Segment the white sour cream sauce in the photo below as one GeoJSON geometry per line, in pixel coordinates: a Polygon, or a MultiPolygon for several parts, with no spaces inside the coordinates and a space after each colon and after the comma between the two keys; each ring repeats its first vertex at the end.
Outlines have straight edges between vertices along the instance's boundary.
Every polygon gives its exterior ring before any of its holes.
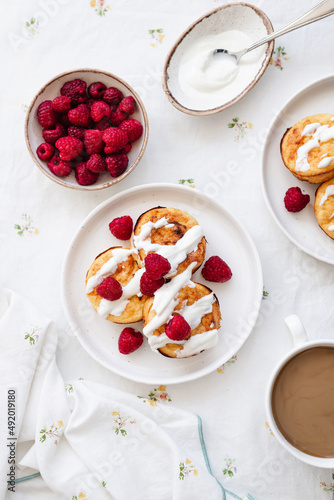
{"type": "Polygon", "coordinates": [[[190,99],[209,106],[215,106],[230,101],[243,91],[252,81],[261,67],[267,46],[266,44],[244,55],[237,65],[233,57],[222,54],[213,55],[214,49],[221,48],[236,51],[243,49],[251,45],[253,41],[249,36],[239,30],[233,30],[214,35],[206,35],[191,43],[185,50],[180,62],[178,77],[179,85],[184,94],[190,99]]]}

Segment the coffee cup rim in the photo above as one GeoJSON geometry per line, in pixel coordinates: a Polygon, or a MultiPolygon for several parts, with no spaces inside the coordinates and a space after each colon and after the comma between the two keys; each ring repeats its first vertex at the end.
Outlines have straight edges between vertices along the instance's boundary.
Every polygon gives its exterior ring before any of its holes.
{"type": "Polygon", "coordinates": [[[317,457],[303,452],[294,446],[289,442],[286,439],[279,430],[273,415],[272,406],[272,392],[277,377],[281,370],[287,362],[298,354],[312,347],[325,347],[329,346],[334,347],[334,339],[318,339],[316,340],[310,340],[290,350],[276,365],[272,373],[267,386],[266,397],[266,410],[268,422],[270,428],[275,437],[286,450],[296,458],[308,464],[321,468],[325,468],[329,469],[334,468],[334,457],[327,458],[323,457],[317,457]]]}

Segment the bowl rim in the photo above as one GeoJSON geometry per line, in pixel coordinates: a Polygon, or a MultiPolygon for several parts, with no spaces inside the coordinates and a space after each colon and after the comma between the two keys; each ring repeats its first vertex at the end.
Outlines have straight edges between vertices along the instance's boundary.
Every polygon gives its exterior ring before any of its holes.
{"type": "Polygon", "coordinates": [[[149,127],[147,112],[141,99],[133,88],[129,84],[119,77],[111,73],[98,69],[86,68],[66,71],[57,75],[44,84],[42,88],[37,93],[33,99],[28,109],[25,121],[25,126],[24,131],[26,144],[29,152],[34,162],[43,173],[50,179],[58,184],[71,189],[87,191],[94,191],[106,188],[118,183],[132,172],[141,159],[145,151],[148,139],[149,127]],[[60,177],[55,178],[45,169],[42,166],[37,159],[32,149],[28,132],[28,126],[30,122],[32,109],[37,99],[45,90],[50,84],[54,83],[57,79],[77,73],[81,73],[82,72],[100,74],[110,77],[117,81],[126,87],[136,100],[142,112],[144,120],[144,138],[142,146],[136,159],[132,165],[121,175],[108,182],[99,185],[95,184],[85,186],[68,184],[60,177]]]}
{"type": "Polygon", "coordinates": [[[176,50],[185,37],[192,31],[195,26],[205,19],[213,15],[222,10],[236,6],[248,7],[254,10],[262,20],[269,34],[273,32],[273,26],[268,16],[260,9],[254,5],[243,2],[236,2],[223,5],[205,14],[192,23],[179,37],[167,54],[163,70],[162,83],[163,89],[168,99],[174,107],[181,111],[190,115],[199,116],[212,115],[230,107],[244,97],[254,86],[261,78],[271,59],[274,48],[274,39],[269,43],[260,69],[256,76],[242,92],[228,102],[216,107],[203,110],[198,110],[186,107],[179,102],[173,95],[168,86],[168,82],[169,78],[168,71],[171,60],[176,50]]]}

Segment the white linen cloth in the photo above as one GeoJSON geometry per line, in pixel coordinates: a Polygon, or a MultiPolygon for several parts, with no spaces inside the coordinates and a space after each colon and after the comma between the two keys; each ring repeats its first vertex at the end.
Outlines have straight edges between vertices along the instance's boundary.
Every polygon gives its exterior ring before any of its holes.
{"type": "MultiPolygon", "coordinates": [[[[204,453],[200,418],[187,412],[142,398],[102,384],[81,380],[65,384],[55,361],[55,336],[50,333],[50,321],[45,317],[28,301],[7,289],[0,292],[1,401],[5,401],[8,393],[15,391],[15,432],[11,433],[4,418],[6,413],[1,411],[1,453],[0,457],[1,485],[0,498],[23,498],[20,482],[14,486],[16,477],[7,477],[12,463],[8,461],[9,450],[6,440],[14,450],[12,454],[21,469],[20,476],[27,477],[26,468],[34,469],[40,472],[45,483],[44,499],[53,498],[53,492],[61,499],[126,500],[130,499],[147,500],[202,500],[210,491],[210,500],[222,500],[222,488],[206,468],[207,457],[204,453]],[[20,444],[28,444],[35,441],[20,462],[16,457],[20,452],[20,444]],[[12,488],[6,492],[8,479],[12,488]],[[26,324],[33,326],[26,332],[26,324]]],[[[36,477],[27,480],[34,482],[36,477]]]]}
{"type": "MultiPolygon", "coordinates": [[[[284,318],[291,313],[298,314],[306,326],[311,338],[334,337],[333,293],[334,267],[307,256],[290,242],[275,224],[263,200],[260,185],[261,151],[270,122],[292,95],[315,80],[334,73],[333,47],[334,43],[333,16],[279,38],[273,62],[251,92],[234,106],[214,116],[192,117],[179,112],[167,100],[162,90],[161,75],[165,57],[175,41],[190,24],[205,13],[224,4],[222,0],[48,0],[3,0],[0,4],[2,77],[0,81],[1,112],[0,117],[0,284],[32,299],[53,321],[58,334],[57,365],[64,380],[90,380],[170,405],[201,415],[213,473],[225,486],[237,493],[250,492],[256,500],[332,500],[334,488],[333,471],[310,467],[291,457],[279,444],[266,425],[264,397],[268,379],[274,367],[290,348],[283,325],[284,318]],[[180,182],[190,184],[218,200],[242,222],[256,243],[263,266],[265,291],[269,294],[263,301],[256,327],[234,360],[202,379],[164,388],[136,383],[115,375],[91,359],[71,333],[64,316],[60,296],[61,268],[66,251],[74,233],[87,215],[100,203],[117,193],[134,186],[154,182],[180,182]],[[48,80],[65,71],[87,67],[110,71],[130,83],[140,95],[148,112],[150,127],[148,146],[142,159],[131,175],[110,189],[89,193],[66,189],[49,180],[36,167],[28,154],[23,135],[25,112],[35,94],[48,80]],[[229,127],[237,117],[240,126],[229,127]]],[[[317,4],[318,0],[300,2],[265,0],[251,0],[269,16],[276,30],[317,4]]],[[[46,498],[43,480],[37,479],[20,483],[20,493],[11,494],[11,500],[46,498]]],[[[1,399],[1,429],[7,424],[6,400],[1,399]]],[[[330,101],[327,109],[319,112],[334,112],[330,101]]],[[[14,374],[8,373],[7,381],[15,380],[14,374]]],[[[54,494],[52,500],[59,500],[59,494],[54,494]]]]}

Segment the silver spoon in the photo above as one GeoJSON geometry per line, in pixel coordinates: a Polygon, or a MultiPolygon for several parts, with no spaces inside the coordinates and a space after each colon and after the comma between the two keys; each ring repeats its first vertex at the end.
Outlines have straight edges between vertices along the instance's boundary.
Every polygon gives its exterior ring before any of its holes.
{"type": "Polygon", "coordinates": [[[236,60],[237,65],[241,57],[242,57],[247,53],[272,40],[289,32],[311,23],[331,15],[334,14],[334,0],[324,0],[301,16],[286,26],[270,34],[247,48],[237,51],[232,51],[225,49],[215,49],[214,54],[222,53],[234,57],[236,60]]]}

